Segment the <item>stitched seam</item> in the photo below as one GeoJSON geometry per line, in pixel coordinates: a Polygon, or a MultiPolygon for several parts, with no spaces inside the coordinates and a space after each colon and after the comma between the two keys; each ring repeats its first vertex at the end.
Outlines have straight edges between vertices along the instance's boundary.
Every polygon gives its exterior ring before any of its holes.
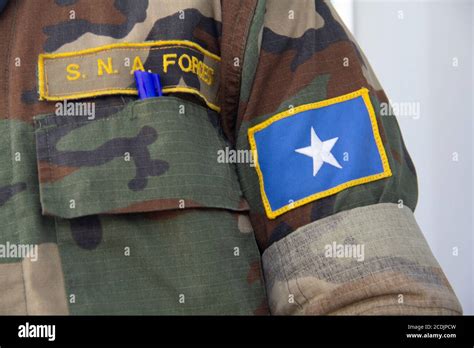
{"type": "Polygon", "coordinates": [[[369,93],[368,89],[364,88],[348,94],[314,103],[307,104],[299,106],[291,110],[287,110],[280,113],[255,126],[248,129],[248,137],[250,146],[255,162],[255,168],[257,172],[259,180],[259,185],[263,203],[267,217],[273,219],[282,214],[308,203],[337,193],[347,188],[367,183],[391,176],[392,174],[378,128],[375,113],[368,95],[369,93]],[[383,167],[383,172],[365,177],[352,180],[336,186],[332,188],[309,196],[272,211],[264,186],[264,178],[258,160],[258,153],[254,135],[257,131],[261,130],[282,119],[297,115],[301,112],[320,108],[356,98],[362,96],[365,105],[369,114],[369,118],[372,126],[372,131],[383,167]]]}
{"type": "MultiPolygon", "coordinates": [[[[40,54],[44,60],[43,63],[44,64],[46,60],[52,60],[56,61],[65,60],[76,57],[80,56],[93,55],[104,52],[113,51],[137,50],[142,51],[149,51],[171,49],[182,46],[180,45],[168,45],[170,46],[156,47],[119,47],[105,48],[95,52],[90,52],[82,54],[80,52],[82,51],[72,51],[66,53],[71,53],[71,56],[63,56],[65,57],[57,56],[58,57],[52,56],[46,56],[49,54],[40,54]]],[[[199,50],[193,47],[188,47],[184,45],[184,48],[191,50],[198,53],[203,53],[207,57],[211,58],[217,62],[220,62],[220,58],[218,59],[211,57],[199,50]]],[[[100,48],[105,46],[99,46],[100,48]]],[[[59,56],[62,53],[58,53],[59,56]]]]}
{"type": "MultiPolygon", "coordinates": [[[[182,101],[184,104],[188,101],[174,97],[161,97],[159,98],[151,98],[140,101],[140,104],[136,104],[132,105],[134,116],[133,118],[129,117],[124,117],[121,115],[116,115],[122,111],[120,111],[108,117],[96,119],[92,122],[105,122],[117,120],[118,121],[126,121],[131,122],[137,117],[143,117],[156,114],[156,111],[148,112],[140,112],[136,116],[134,110],[138,107],[156,103],[158,105],[166,101],[182,101]],[[166,99],[171,98],[173,99],[166,99]]],[[[72,122],[70,123],[66,123],[59,125],[57,123],[48,125],[43,128],[45,131],[49,131],[49,128],[53,128],[55,129],[70,126],[72,122]]],[[[91,121],[76,121],[75,125],[76,124],[86,125],[91,123],[91,121]]],[[[193,102],[188,102],[186,107],[190,107],[203,108],[199,105],[191,104],[193,102]]],[[[162,111],[174,111],[171,109],[166,109],[162,111]]],[[[54,116],[54,118],[61,118],[64,116],[54,116]]],[[[205,108],[203,111],[208,112],[205,108]]]]}
{"type": "MultiPolygon", "coordinates": [[[[101,96],[101,95],[118,94],[137,95],[138,93],[136,89],[132,88],[115,89],[109,88],[98,90],[94,92],[88,92],[57,96],[49,96],[45,95],[41,96],[46,100],[55,101],[61,101],[65,99],[79,99],[83,98],[101,96]]],[[[202,98],[209,107],[213,110],[218,112],[220,111],[220,107],[210,102],[208,98],[203,95],[200,91],[192,87],[176,86],[170,86],[162,89],[162,91],[166,93],[175,92],[179,92],[195,94],[202,98]]]]}
{"type": "Polygon", "coordinates": [[[175,87],[169,87],[163,88],[164,93],[165,92],[185,92],[193,94],[195,94],[201,97],[210,108],[215,111],[220,112],[220,107],[212,103],[198,90],[194,88],[190,87],[177,86],[175,87]]]}
{"type": "MultiPolygon", "coordinates": [[[[224,78],[221,84],[223,86],[222,91],[222,99],[223,103],[227,103],[227,98],[229,98],[229,94],[228,81],[237,83],[237,91],[233,99],[239,98],[240,94],[243,65],[244,63],[245,49],[247,44],[246,40],[236,40],[238,30],[233,30],[231,38],[232,45],[230,45],[231,60],[228,60],[227,65],[231,68],[224,67],[224,78]],[[239,67],[236,67],[231,63],[236,56],[240,61],[239,67]]],[[[258,0],[257,0],[248,6],[253,13],[246,18],[246,22],[242,34],[242,38],[248,39],[251,24],[254,17],[258,0]]],[[[233,119],[234,115],[231,115],[230,120],[228,115],[229,106],[225,109],[227,112],[224,116],[230,121],[230,126],[225,127],[230,130],[228,135],[233,143],[235,140],[235,120],[233,119]]],[[[241,18],[246,7],[245,4],[239,7],[239,11],[233,24],[234,26],[239,23],[240,18],[241,18]]],[[[235,108],[235,115],[238,115],[239,104],[238,99],[235,108]]]]}
{"type": "MultiPolygon", "coordinates": [[[[46,60],[62,60],[74,57],[115,50],[130,50],[134,49],[145,50],[159,50],[171,48],[175,45],[179,47],[182,46],[203,54],[217,62],[221,61],[220,57],[206,50],[199,45],[193,42],[185,40],[170,40],[166,41],[156,41],[140,43],[119,43],[101,46],[85,50],[51,54],[40,54],[38,60],[38,79],[40,99],[51,100],[75,99],[112,94],[139,94],[134,88],[109,88],[90,90],[86,92],[49,96],[47,77],[45,70],[46,60]],[[155,45],[163,46],[165,47],[152,47],[155,45]]],[[[220,113],[220,107],[213,103],[196,88],[188,87],[178,87],[177,85],[163,88],[164,92],[176,92],[191,93],[200,96],[211,109],[220,113]]]]}
{"type": "MultiPolygon", "coordinates": [[[[257,70],[261,63],[261,56],[260,52],[261,46],[261,41],[260,43],[260,47],[257,42],[257,45],[258,49],[256,65],[255,71],[253,71],[252,82],[250,85],[249,99],[247,103],[243,106],[242,117],[241,123],[244,121],[245,115],[248,108],[249,103],[254,90],[255,82],[256,80],[257,70]]],[[[262,20],[261,27],[257,35],[257,40],[258,42],[258,37],[260,34],[260,30],[263,30],[264,24],[264,20],[262,20]]],[[[246,52],[244,51],[243,60],[244,60],[246,55],[245,54],[246,52]]],[[[250,33],[250,27],[247,36],[247,38],[250,33]]],[[[254,11],[254,19],[255,17],[255,12],[257,11],[254,11]]],[[[257,0],[258,1],[256,2],[261,1],[263,0],[257,0]]],[[[248,45],[244,48],[246,49],[248,45]]],[[[258,2],[257,5],[255,6],[258,6],[258,2]]],[[[239,115],[239,113],[236,114],[239,115]]],[[[265,6],[266,8],[266,3],[265,6]]]]}
{"type": "Polygon", "coordinates": [[[186,40],[163,40],[161,41],[153,41],[138,43],[118,43],[110,44],[82,50],[68,52],[58,53],[48,53],[39,55],[41,58],[52,59],[56,58],[71,57],[95,53],[99,52],[106,51],[118,48],[127,49],[137,48],[148,47],[152,48],[156,46],[162,47],[163,46],[184,46],[189,48],[193,48],[199,51],[205,55],[219,62],[221,59],[220,57],[201,47],[201,46],[194,42],[186,40]]]}
{"type": "Polygon", "coordinates": [[[68,94],[69,93],[57,93],[53,96],[46,95],[42,97],[44,97],[48,100],[52,98],[56,98],[63,99],[69,96],[72,96],[84,94],[89,94],[97,92],[108,91],[134,91],[134,94],[138,94],[137,89],[135,88],[115,88],[105,87],[107,88],[102,88],[90,90],[87,92],[80,92],[68,94]]]}
{"type": "MultiPolygon", "coordinates": [[[[53,61],[67,60],[74,57],[77,57],[77,55],[74,55],[66,57],[58,57],[60,58],[52,57],[44,57],[44,55],[40,54],[38,63],[39,67],[39,71],[41,72],[39,79],[41,83],[44,78],[44,84],[41,85],[46,89],[46,93],[43,94],[44,91],[43,88],[40,88],[40,97],[47,97],[49,94],[49,85],[47,81],[48,75],[45,73],[47,60],[55,60],[53,61]]],[[[156,50],[160,50],[174,48],[174,46],[169,46],[165,47],[137,48],[134,50],[151,51],[156,50]]],[[[130,50],[133,48],[121,47],[116,48],[110,48],[102,50],[101,52],[105,52],[113,50],[130,50]]],[[[195,48],[185,47],[198,53],[203,53],[195,48]]],[[[102,90],[108,90],[106,89],[96,89],[90,91],[92,92],[102,90]]],[[[99,52],[86,53],[89,55],[91,55],[99,52]]],[[[220,62],[220,59],[215,61],[220,62]]],[[[123,88],[126,89],[133,89],[131,88],[123,88]]],[[[60,93],[55,95],[61,95],[60,93]]],[[[75,53],[73,52],[67,52],[70,53],[75,53]]]]}

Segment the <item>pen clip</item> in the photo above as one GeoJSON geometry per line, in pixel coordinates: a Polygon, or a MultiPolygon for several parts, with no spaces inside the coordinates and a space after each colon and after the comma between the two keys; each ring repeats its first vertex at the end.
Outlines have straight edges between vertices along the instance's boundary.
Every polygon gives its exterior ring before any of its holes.
{"type": "Polygon", "coordinates": [[[154,97],[158,97],[162,96],[162,91],[160,78],[159,74],[143,71],[138,70],[134,72],[135,80],[138,92],[139,99],[145,99],[154,97]]]}

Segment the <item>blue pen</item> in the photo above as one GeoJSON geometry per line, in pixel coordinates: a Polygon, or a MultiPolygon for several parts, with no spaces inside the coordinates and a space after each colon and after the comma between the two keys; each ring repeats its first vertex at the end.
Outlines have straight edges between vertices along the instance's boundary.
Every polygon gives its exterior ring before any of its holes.
{"type": "Polygon", "coordinates": [[[160,78],[159,74],[137,70],[134,73],[135,80],[138,92],[139,98],[143,99],[162,96],[162,90],[161,85],[160,78]]]}

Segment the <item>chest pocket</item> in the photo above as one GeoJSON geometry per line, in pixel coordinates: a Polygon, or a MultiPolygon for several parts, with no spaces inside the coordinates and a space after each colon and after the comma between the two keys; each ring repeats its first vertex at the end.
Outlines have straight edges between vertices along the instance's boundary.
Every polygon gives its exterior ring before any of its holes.
{"type": "Polygon", "coordinates": [[[174,97],[162,97],[129,103],[122,109],[108,115],[99,114],[93,119],[87,117],[46,115],[35,118],[35,127],[42,213],[68,219],[88,215],[127,213],[189,208],[209,207],[236,210],[245,210],[233,165],[217,162],[218,152],[228,146],[219,131],[217,112],[174,97]]]}
{"type": "Polygon", "coordinates": [[[69,306],[70,312],[76,314],[250,314],[267,310],[260,305],[266,302],[260,275],[259,254],[247,214],[247,205],[241,197],[240,185],[233,164],[218,162],[218,152],[228,145],[219,132],[218,113],[187,100],[166,96],[130,102],[123,107],[108,106],[96,111],[95,118],[47,115],[36,117],[36,138],[42,214],[53,216],[67,294],[74,294],[79,300],[69,306]]]}

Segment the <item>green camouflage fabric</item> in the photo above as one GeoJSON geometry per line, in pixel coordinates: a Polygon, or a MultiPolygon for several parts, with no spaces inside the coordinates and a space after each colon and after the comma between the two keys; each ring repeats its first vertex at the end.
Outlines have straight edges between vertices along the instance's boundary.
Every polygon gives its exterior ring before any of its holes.
{"type": "MultiPolygon", "coordinates": [[[[0,257],[0,314],[229,314],[250,315],[287,314],[461,314],[462,308],[412,216],[418,199],[416,171],[406,149],[395,117],[380,117],[380,107],[389,102],[366,59],[328,1],[312,0],[94,0],[10,0],[0,16],[0,61],[5,69],[0,69],[0,156],[4,164],[0,173],[0,246],[37,245],[37,257],[8,254],[0,257]],[[368,87],[393,177],[357,186],[299,207],[271,220],[265,215],[255,168],[247,163],[220,163],[217,159],[220,149],[249,150],[247,129],[290,107],[320,101],[362,89],[368,87]],[[210,108],[200,96],[183,92],[167,93],[164,97],[141,100],[129,95],[104,95],[76,100],[94,104],[95,116],[57,115],[57,102],[40,100],[38,93],[38,55],[48,53],[65,53],[122,43],[138,43],[163,40],[186,40],[220,57],[219,112],[210,108]],[[324,247],[331,243],[365,245],[364,261],[326,257],[324,247]]],[[[173,75],[174,84],[204,90],[199,76],[173,75]]],[[[161,66],[157,54],[150,54],[144,63],[145,69],[161,66]]]]}
{"type": "Polygon", "coordinates": [[[227,118],[228,128],[235,137],[237,149],[249,149],[248,129],[289,108],[340,96],[364,88],[369,89],[381,137],[393,175],[389,178],[352,187],[292,210],[271,220],[266,217],[261,197],[256,170],[244,165],[238,165],[241,187],[251,208],[250,216],[262,254],[262,259],[270,310],[274,314],[460,314],[462,309],[439,265],[432,254],[413,216],[417,200],[417,180],[415,168],[406,149],[395,117],[380,116],[380,108],[389,101],[365,57],[333,8],[329,1],[293,0],[284,1],[267,0],[258,2],[247,40],[236,119],[227,118]],[[364,259],[329,257],[325,252],[325,247],[333,245],[364,246],[364,259]]]}
{"type": "MultiPolygon", "coordinates": [[[[248,215],[248,206],[242,195],[235,167],[230,164],[217,164],[217,150],[230,146],[221,131],[219,116],[197,97],[178,94],[141,101],[131,96],[104,96],[80,101],[95,102],[95,116],[56,116],[56,102],[38,101],[37,62],[39,54],[76,51],[114,43],[165,40],[186,40],[220,56],[221,12],[219,1],[154,1],[142,0],[62,1],[10,1],[1,15],[0,32],[11,39],[1,41],[1,60],[6,68],[1,75],[2,87],[0,131],[2,160],[8,164],[0,175],[0,244],[38,245],[37,259],[12,257],[0,259],[0,314],[267,314],[268,310],[261,270],[260,256],[248,215]],[[20,66],[14,67],[17,56],[21,61],[20,66]],[[70,20],[72,10],[77,18],[70,20]]],[[[199,80],[185,77],[187,84],[199,88],[199,80]]],[[[154,55],[150,54],[144,64],[147,68],[154,65],[154,55]]]]}

